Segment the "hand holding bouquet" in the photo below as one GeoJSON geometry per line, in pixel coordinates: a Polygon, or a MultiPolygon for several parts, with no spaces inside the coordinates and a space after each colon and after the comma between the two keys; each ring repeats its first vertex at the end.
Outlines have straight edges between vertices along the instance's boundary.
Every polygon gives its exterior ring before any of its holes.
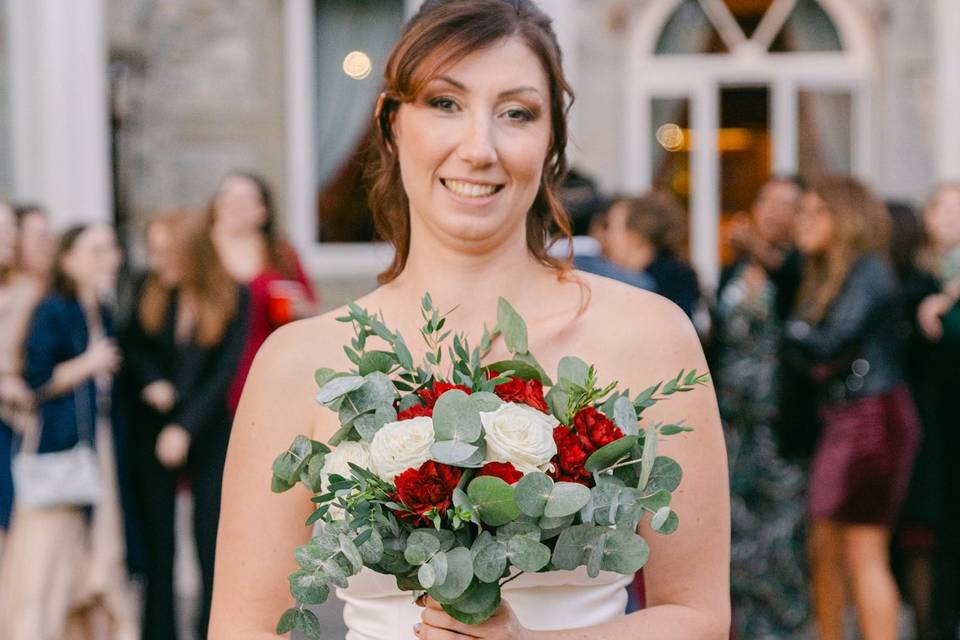
{"type": "Polygon", "coordinates": [[[689,392],[709,379],[693,371],[654,385],[634,397],[613,383],[600,387],[595,369],[576,357],[563,357],[553,382],[528,350],[527,329],[521,317],[506,300],[500,299],[496,327],[472,350],[463,335],[444,331],[446,319],[424,295],[421,334],[429,348],[424,362],[416,366],[401,334],[389,330],[382,318],[351,303],[340,321],[352,323],[356,336],[344,350],[356,369],[346,372],[319,368],[317,401],[337,412],[341,427],[326,445],[301,435],[273,463],[273,491],[282,492],[301,482],[311,490],[317,506],[306,525],[322,522],[318,535],[294,552],[301,568],[288,579],[298,606],[283,613],[277,633],[298,629],[312,639],[320,637],[319,621],[304,605],[324,603],[332,586],[344,587],[363,567],[396,577],[398,589],[432,595],[449,615],[468,625],[487,621],[500,605],[502,585],[523,573],[585,568],[592,578],[602,570],[629,575],[643,567],[650,553],[647,543],[636,531],[641,519],[649,515],[651,529],[664,535],[675,531],[680,520],[670,506],[672,493],[681,483],[681,467],[670,458],[656,455],[658,438],[691,430],[682,423],[640,425],[642,411],[677,392],[689,392]],[[502,335],[511,359],[485,364],[492,341],[502,335]],[[367,341],[376,335],[389,349],[367,350],[367,341]]]}

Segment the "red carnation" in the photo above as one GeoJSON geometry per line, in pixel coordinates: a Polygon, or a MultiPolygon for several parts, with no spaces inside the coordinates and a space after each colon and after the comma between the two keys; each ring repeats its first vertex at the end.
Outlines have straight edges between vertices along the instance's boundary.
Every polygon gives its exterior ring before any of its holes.
{"type": "Polygon", "coordinates": [[[623,437],[623,433],[612,421],[594,407],[589,406],[580,410],[575,416],[573,422],[574,427],[582,439],[588,439],[594,450],[598,449],[618,439],[623,437]]]}
{"type": "Polygon", "coordinates": [[[428,417],[432,417],[432,409],[420,404],[417,404],[405,410],[398,413],[398,420],[405,420],[417,417],[427,416],[428,417]]]}
{"type": "Polygon", "coordinates": [[[596,450],[624,436],[621,429],[595,408],[589,406],[582,409],[575,415],[572,428],[561,425],[554,429],[554,439],[557,445],[558,454],[553,460],[555,469],[552,474],[553,480],[578,482],[590,486],[592,483],[591,474],[582,468],[587,458],[596,450]]]}
{"type": "Polygon", "coordinates": [[[458,389],[468,394],[470,393],[470,389],[465,386],[439,381],[435,381],[430,389],[424,388],[417,392],[418,396],[424,401],[429,409],[432,409],[441,395],[447,391],[454,389],[458,389]]]}
{"type": "Polygon", "coordinates": [[[508,484],[514,484],[522,478],[523,474],[519,471],[509,462],[489,462],[484,465],[474,477],[490,476],[497,477],[503,480],[508,484]]]}
{"type": "Polygon", "coordinates": [[[394,482],[397,490],[392,498],[410,509],[414,513],[398,512],[398,516],[416,521],[425,521],[424,515],[434,509],[443,514],[451,505],[451,496],[462,475],[462,469],[428,460],[417,469],[408,469],[396,477],[394,482]]]}
{"type": "Polygon", "coordinates": [[[545,413],[549,413],[549,409],[544,399],[542,383],[538,380],[525,380],[521,378],[513,377],[510,381],[497,385],[494,390],[495,394],[505,401],[526,404],[545,413]]]}

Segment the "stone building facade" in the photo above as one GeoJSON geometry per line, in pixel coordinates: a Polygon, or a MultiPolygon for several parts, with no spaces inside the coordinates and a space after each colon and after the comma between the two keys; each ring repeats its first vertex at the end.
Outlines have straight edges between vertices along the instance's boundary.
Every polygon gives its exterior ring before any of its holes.
{"type": "MultiPolygon", "coordinates": [[[[274,185],[289,233],[332,303],[373,285],[373,276],[390,252],[374,244],[318,243],[319,167],[331,164],[316,140],[326,120],[369,110],[370,87],[331,107],[323,92],[346,80],[333,78],[352,38],[368,37],[363,25],[394,38],[403,15],[415,11],[418,1],[326,0],[27,0],[1,0],[3,34],[0,38],[0,127],[0,188],[9,198],[47,201],[62,222],[76,215],[119,219],[135,245],[139,227],[155,212],[174,207],[203,207],[226,169],[240,167],[261,171],[274,185]],[[330,33],[345,40],[332,65],[318,58],[331,55],[330,33]],[[42,75],[40,69],[74,78],[70,84],[42,75]],[[21,36],[32,30],[46,35],[33,42],[21,36]],[[345,20],[342,24],[317,25],[318,20],[345,20]],[[389,15],[374,12],[392,3],[389,15]]],[[[656,113],[649,103],[682,93],[689,102],[680,129],[722,137],[727,88],[767,86],[766,106],[769,170],[803,168],[804,127],[794,99],[810,83],[820,91],[839,93],[840,113],[849,118],[849,149],[841,150],[849,169],[864,176],[886,197],[921,202],[937,179],[960,178],[960,119],[952,113],[960,98],[960,4],[953,0],[800,0],[796,3],[829,16],[849,58],[849,75],[830,75],[815,53],[783,65],[793,76],[776,73],[778,60],[729,34],[714,10],[724,3],[734,15],[789,3],[758,0],[542,0],[541,5],[553,15],[577,95],[572,124],[571,160],[609,192],[642,190],[654,182],[660,150],[647,154],[656,113]],[[716,41],[735,47],[728,59],[733,70],[710,78],[710,91],[676,76],[654,49],[667,39],[671,16],[682,10],[702,13],[721,26],[716,41]]],[[[718,211],[726,209],[728,170],[714,151],[691,149],[689,157],[692,258],[708,284],[717,272],[718,211]]],[[[362,82],[375,83],[376,71],[362,82]]]]}

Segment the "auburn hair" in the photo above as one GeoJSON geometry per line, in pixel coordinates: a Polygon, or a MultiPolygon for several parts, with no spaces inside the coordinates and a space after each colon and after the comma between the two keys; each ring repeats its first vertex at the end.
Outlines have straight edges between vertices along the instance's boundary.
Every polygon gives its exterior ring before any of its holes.
{"type": "Polygon", "coordinates": [[[868,254],[877,254],[889,258],[891,220],[885,206],[864,184],[850,176],[841,175],[826,177],[807,190],[817,195],[824,203],[834,222],[833,236],[825,252],[807,257],[798,296],[797,307],[799,315],[812,324],[817,324],[822,320],[830,306],[840,293],[854,262],[868,254]]]}
{"type": "MultiPolygon", "coordinates": [[[[180,305],[191,305],[194,313],[193,337],[200,346],[210,347],[220,342],[228,326],[238,311],[238,298],[237,285],[223,267],[201,216],[188,211],[175,211],[156,217],[148,223],[144,234],[149,234],[151,228],[160,226],[169,233],[173,244],[171,253],[177,261],[182,278],[176,288],[180,305]]],[[[138,306],[139,320],[147,333],[156,334],[162,330],[174,290],[163,284],[155,274],[149,274],[146,279],[138,306]]]]}
{"type": "Polygon", "coordinates": [[[566,172],[567,114],[573,101],[573,92],[562,70],[562,54],[549,17],[531,0],[427,0],[405,27],[386,64],[384,75],[384,89],[377,107],[374,145],[377,152],[367,171],[367,178],[370,182],[369,203],[378,235],[395,247],[393,262],[378,277],[380,284],[392,281],[403,271],[409,254],[410,242],[409,203],[401,181],[399,161],[393,141],[393,120],[402,103],[412,103],[429,81],[444,69],[473,53],[508,38],[520,38],[538,58],[545,72],[550,90],[551,139],[544,165],[540,188],[527,216],[526,239],[529,252],[542,263],[564,273],[570,269],[572,254],[564,261],[548,256],[548,239],[555,228],[561,237],[571,238],[570,223],[558,195],[558,188],[566,172]]]}

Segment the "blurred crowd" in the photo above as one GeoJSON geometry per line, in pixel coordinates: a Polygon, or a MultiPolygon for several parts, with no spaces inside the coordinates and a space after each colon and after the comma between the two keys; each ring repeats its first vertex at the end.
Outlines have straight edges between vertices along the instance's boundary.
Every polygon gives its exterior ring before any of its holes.
{"type": "MultiPolygon", "coordinates": [[[[667,296],[695,320],[711,363],[728,445],[732,504],[734,637],[744,639],[843,638],[846,610],[853,609],[862,635],[869,640],[896,637],[901,598],[910,605],[915,639],[956,639],[960,616],[960,436],[952,427],[950,403],[960,378],[960,185],[941,185],[918,213],[905,203],[883,203],[861,181],[838,175],[807,185],[792,177],[773,177],[759,190],[751,211],[736,215],[724,232],[735,257],[723,270],[715,295],[706,296],[686,258],[686,212],[675,196],[658,190],[638,197],[603,198],[589,178],[571,171],[564,190],[574,232],[574,266],[667,296]]],[[[74,227],[55,237],[42,207],[0,205],[0,556],[0,638],[8,640],[76,638],[175,639],[174,565],[176,496],[184,490],[193,493],[193,529],[204,591],[195,626],[203,638],[210,599],[222,472],[233,412],[256,351],[277,326],[318,312],[317,296],[296,255],[279,231],[269,187],[254,173],[232,172],[218,185],[205,212],[174,211],[151,219],[144,232],[147,263],[142,273],[126,263],[113,228],[103,223],[74,227]],[[142,596],[130,589],[132,575],[141,576],[142,596]]],[[[635,601],[642,603],[641,576],[635,601]]]]}
{"type": "Polygon", "coordinates": [[[193,498],[193,528],[203,591],[195,636],[204,639],[211,595],[222,475],[232,417],[254,356],[269,334],[282,324],[317,312],[317,297],[292,248],[280,234],[270,190],[262,177],[235,171],[224,177],[205,212],[169,212],[150,221],[144,232],[148,268],[140,273],[126,265],[114,229],[108,224],[75,225],[54,238],[45,211],[38,206],[11,207],[0,202],[0,540],[0,639],[15,640],[176,638],[174,605],[175,506],[178,491],[190,490],[193,498]],[[142,576],[143,594],[132,589],[132,575],[142,576]]]}

